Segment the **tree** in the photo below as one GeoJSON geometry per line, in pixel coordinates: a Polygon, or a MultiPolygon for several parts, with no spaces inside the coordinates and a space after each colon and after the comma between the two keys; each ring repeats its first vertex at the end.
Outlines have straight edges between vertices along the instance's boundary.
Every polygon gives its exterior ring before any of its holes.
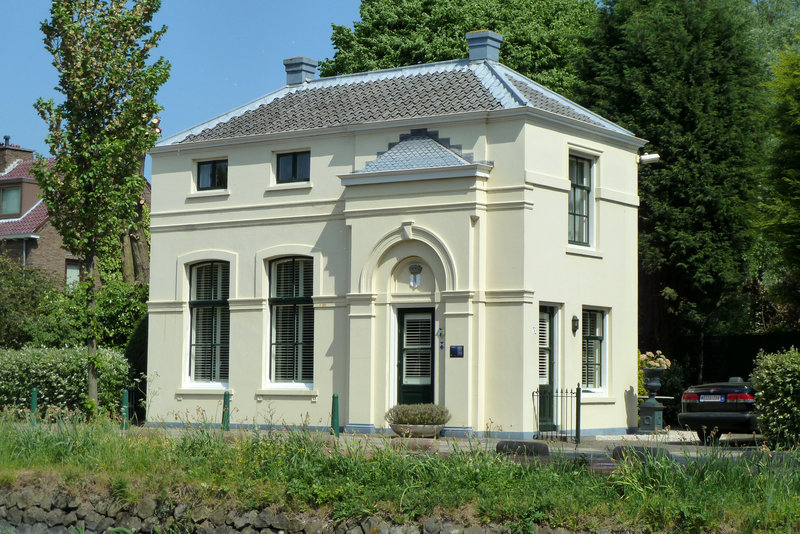
{"type": "MultiPolygon", "coordinates": [[[[153,146],[159,134],[157,112],[161,110],[155,99],[158,88],[168,79],[169,65],[163,57],[149,63],[149,55],[166,30],[166,26],[154,32],[149,25],[160,6],[160,0],[53,0],[49,20],[42,23],[45,47],[52,55],[59,77],[58,91],[64,95],[63,103],[40,99],[34,105],[49,127],[47,142],[55,161],[49,168],[40,160],[35,172],[52,223],[62,236],[65,248],[83,259],[90,331],[86,342],[92,359],[96,355],[98,326],[95,317],[95,295],[99,282],[96,266],[97,259],[119,251],[121,234],[132,227],[144,181],[138,172],[141,157],[153,146]]],[[[88,388],[90,399],[97,400],[97,376],[94,363],[90,361],[88,388]]]]}
{"type": "Polygon", "coordinates": [[[323,77],[468,57],[468,48],[464,36],[467,31],[490,29],[503,35],[504,41],[500,53],[501,62],[551,89],[569,96],[579,81],[574,62],[583,49],[580,38],[587,32],[596,11],[595,4],[589,0],[362,0],[360,9],[361,20],[352,27],[333,25],[332,41],[336,51],[334,57],[321,63],[320,70],[323,77]]]}
{"type": "Polygon", "coordinates": [[[776,142],[770,157],[769,195],[762,207],[766,217],[765,230],[782,254],[787,275],[782,278],[795,282],[786,288],[786,281],[778,299],[782,304],[790,306],[795,312],[800,309],[800,238],[800,53],[788,48],[780,54],[774,70],[774,79],[768,84],[773,93],[773,105],[771,116],[776,142]]]}
{"type": "Polygon", "coordinates": [[[23,268],[19,261],[0,252],[0,311],[0,348],[7,348],[18,349],[31,339],[39,306],[46,301],[49,293],[55,287],[53,282],[36,269],[31,267],[23,268]]]}
{"type": "MultiPolygon", "coordinates": [[[[754,17],[752,6],[744,0],[612,0],[605,5],[589,43],[589,52],[580,67],[587,84],[581,102],[650,141],[644,151],[660,153],[662,163],[640,168],[640,346],[657,347],[672,353],[676,337],[691,335],[702,342],[704,333],[723,330],[746,320],[743,285],[745,277],[745,256],[751,235],[747,206],[759,177],[754,169],[762,147],[761,108],[765,75],[761,57],[751,37],[754,17]]],[[[699,361],[702,374],[702,352],[699,361]]]]}

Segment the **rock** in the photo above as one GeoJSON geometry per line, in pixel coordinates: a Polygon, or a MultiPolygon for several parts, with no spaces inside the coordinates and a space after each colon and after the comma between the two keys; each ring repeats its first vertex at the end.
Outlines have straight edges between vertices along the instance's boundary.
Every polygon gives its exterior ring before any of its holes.
{"type": "Polygon", "coordinates": [[[108,511],[109,503],[106,499],[100,499],[93,505],[96,512],[101,515],[108,515],[108,511]]]}
{"type": "Polygon", "coordinates": [[[429,518],[424,522],[422,526],[423,534],[439,534],[441,527],[441,523],[433,518],[429,518]]]}
{"type": "Polygon", "coordinates": [[[8,509],[7,516],[8,522],[14,525],[19,525],[22,521],[22,511],[17,507],[15,506],[8,509]]]}
{"type": "Polygon", "coordinates": [[[209,520],[213,523],[218,526],[224,526],[226,523],[226,511],[224,506],[219,506],[213,510],[209,516],[209,520]]]}
{"type": "Polygon", "coordinates": [[[305,530],[305,534],[324,534],[325,530],[325,522],[318,520],[313,520],[306,524],[305,530]]]}
{"type": "Polygon", "coordinates": [[[380,518],[372,516],[363,521],[361,524],[361,527],[364,533],[367,534],[377,534],[377,526],[380,522],[380,518]],[[373,529],[376,531],[373,533],[373,529]]]}
{"type": "Polygon", "coordinates": [[[96,530],[99,524],[103,517],[95,511],[91,509],[86,515],[84,519],[87,528],[91,530],[96,530]]]}
{"type": "Polygon", "coordinates": [[[62,520],[62,524],[68,526],[72,525],[76,525],[78,521],[78,519],[74,511],[72,511],[65,514],[62,520]]]}
{"type": "Polygon", "coordinates": [[[546,442],[534,440],[499,440],[496,446],[496,452],[502,454],[529,456],[549,456],[549,448],[546,442]]]}
{"type": "Polygon", "coordinates": [[[260,531],[253,528],[249,526],[248,526],[241,530],[241,534],[259,534],[260,531]]]}
{"type": "Polygon", "coordinates": [[[290,533],[299,532],[303,531],[305,526],[304,522],[298,518],[290,517],[288,520],[288,525],[287,529],[290,533]]]}
{"type": "Polygon", "coordinates": [[[136,506],[136,515],[142,519],[146,519],[152,516],[156,510],[157,504],[153,498],[148,496],[149,497],[145,497],[138,502],[136,506]]]}
{"type": "Polygon", "coordinates": [[[263,528],[267,528],[271,526],[274,520],[274,514],[270,509],[266,508],[259,513],[256,518],[253,522],[253,526],[260,529],[263,528]]]}
{"type": "Polygon", "coordinates": [[[54,497],[53,502],[53,507],[63,509],[68,507],[69,500],[67,495],[59,491],[54,497]]]}
{"type": "Polygon", "coordinates": [[[214,534],[215,528],[209,521],[204,521],[198,525],[196,530],[197,534],[214,534]]]}
{"type": "Polygon", "coordinates": [[[45,523],[46,521],[47,513],[39,507],[33,506],[26,509],[23,513],[23,521],[28,524],[41,523],[45,523]]]}
{"type": "Polygon", "coordinates": [[[185,516],[187,511],[187,505],[181,503],[176,506],[173,512],[173,516],[175,520],[181,520],[181,518],[185,516]]]}
{"type": "Polygon", "coordinates": [[[75,512],[79,519],[84,519],[89,512],[94,510],[92,506],[89,502],[85,501],[81,502],[75,512]]]}
{"type": "Polygon", "coordinates": [[[106,531],[114,526],[115,520],[111,518],[107,517],[102,517],[97,527],[97,532],[102,533],[106,532],[106,531]]]}
{"type": "Polygon", "coordinates": [[[441,534],[463,534],[463,529],[459,526],[452,523],[444,523],[441,528],[441,534]]]}
{"type": "Polygon", "coordinates": [[[289,526],[289,517],[283,512],[279,512],[273,519],[271,526],[276,529],[283,530],[287,530],[289,526]]]}
{"type": "Polygon", "coordinates": [[[49,494],[42,494],[39,496],[38,503],[39,507],[46,511],[51,511],[53,503],[53,497],[49,494]]]}
{"type": "Polygon", "coordinates": [[[364,534],[364,533],[361,526],[359,525],[355,525],[355,526],[351,528],[346,531],[346,534],[364,534]]]}
{"type": "Polygon", "coordinates": [[[464,534],[482,534],[484,533],[484,529],[476,525],[471,525],[464,530],[464,534]]]}
{"type": "Polygon", "coordinates": [[[5,519],[7,516],[7,510],[8,510],[6,506],[0,506],[0,519],[5,519]]]}
{"type": "Polygon", "coordinates": [[[142,521],[138,517],[134,515],[124,514],[117,523],[117,526],[121,527],[134,532],[140,530],[142,526],[142,521]]]}
{"type": "Polygon", "coordinates": [[[190,517],[194,523],[203,523],[208,519],[210,511],[206,506],[200,504],[200,506],[192,508],[190,512],[190,517]]]}
{"type": "Polygon", "coordinates": [[[237,517],[234,521],[233,526],[238,530],[242,530],[245,526],[249,526],[253,524],[258,514],[254,511],[251,510],[237,517]]]}
{"type": "Polygon", "coordinates": [[[88,498],[89,501],[93,506],[97,504],[101,499],[101,497],[99,495],[95,494],[91,494],[88,498]]]}
{"type": "Polygon", "coordinates": [[[71,510],[77,509],[78,507],[81,503],[82,502],[78,496],[69,496],[68,499],[67,505],[66,507],[71,510]]]}
{"type": "Polygon", "coordinates": [[[106,515],[110,517],[116,517],[123,511],[127,509],[127,503],[119,500],[114,500],[108,504],[105,516],[106,515]]]}

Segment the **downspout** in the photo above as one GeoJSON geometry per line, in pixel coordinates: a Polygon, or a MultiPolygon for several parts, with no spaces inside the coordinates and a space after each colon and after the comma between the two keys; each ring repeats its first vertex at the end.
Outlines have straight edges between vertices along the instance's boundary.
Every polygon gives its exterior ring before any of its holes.
{"type": "MultiPolygon", "coordinates": [[[[26,267],[27,253],[27,238],[23,238],[22,241],[22,263],[23,271],[26,267]]],[[[24,273],[23,272],[23,277],[24,277],[24,273]]]]}

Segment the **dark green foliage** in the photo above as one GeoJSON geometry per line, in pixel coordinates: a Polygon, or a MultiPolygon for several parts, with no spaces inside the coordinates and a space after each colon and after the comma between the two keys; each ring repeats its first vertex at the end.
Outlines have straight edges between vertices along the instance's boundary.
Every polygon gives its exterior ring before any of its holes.
{"type": "Polygon", "coordinates": [[[388,423],[393,424],[428,425],[439,425],[446,424],[450,419],[450,414],[448,409],[443,406],[432,404],[423,404],[403,405],[396,405],[386,412],[385,419],[388,423]]]}
{"type": "Polygon", "coordinates": [[[52,281],[47,278],[34,268],[23,269],[20,262],[0,253],[0,348],[19,348],[29,341],[35,331],[34,323],[38,308],[45,302],[48,294],[55,289],[52,281]]]}
{"type": "Polygon", "coordinates": [[[753,383],[756,390],[756,405],[759,416],[759,423],[761,431],[770,444],[784,448],[800,446],[800,353],[795,347],[785,352],[777,353],[760,353],[756,360],[756,367],[753,373],[753,383]]]}
{"type": "MultiPolygon", "coordinates": [[[[78,285],[63,290],[54,290],[48,293],[48,298],[41,303],[35,322],[36,329],[31,333],[30,344],[36,346],[54,347],[77,346],[82,344],[87,337],[89,317],[86,292],[78,285]]],[[[146,303],[148,295],[148,286],[144,284],[129,284],[113,279],[106,282],[96,296],[96,330],[98,334],[97,341],[100,346],[124,349],[137,326],[147,313],[146,303]]]]}
{"type": "Polygon", "coordinates": [[[336,52],[333,58],[322,62],[320,69],[323,76],[343,74],[468,57],[468,47],[464,36],[466,32],[487,29],[501,33],[504,38],[500,53],[501,62],[551,89],[571,96],[579,80],[573,62],[582,49],[580,37],[585,35],[595,11],[595,3],[585,0],[519,0],[512,2],[505,0],[363,0],[360,7],[361,20],[353,24],[353,28],[334,25],[332,39],[336,52]]]}
{"type": "MultiPolygon", "coordinates": [[[[85,348],[52,349],[42,348],[26,348],[19,350],[0,350],[0,408],[26,409],[30,407],[31,389],[35,386],[38,390],[39,410],[43,413],[49,408],[55,408],[82,411],[87,403],[85,383],[88,366],[88,355],[85,348]]],[[[98,388],[100,410],[116,414],[120,405],[122,389],[128,385],[128,364],[120,352],[102,348],[98,353],[99,369],[101,373],[98,388]]]]}
{"type": "Polygon", "coordinates": [[[761,107],[765,94],[762,86],[765,72],[751,35],[754,15],[743,0],[615,0],[605,5],[580,70],[589,84],[580,101],[650,141],[644,150],[661,154],[660,164],[640,167],[640,229],[641,293],[640,344],[660,347],[670,352],[673,336],[746,327],[746,299],[742,297],[746,266],[743,258],[751,240],[748,209],[757,180],[756,162],[762,150],[761,107]]]}

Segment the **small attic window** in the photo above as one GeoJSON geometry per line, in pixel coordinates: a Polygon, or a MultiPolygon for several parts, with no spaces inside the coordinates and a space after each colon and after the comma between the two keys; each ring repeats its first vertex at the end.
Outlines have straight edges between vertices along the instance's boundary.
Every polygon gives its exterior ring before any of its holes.
{"type": "Polygon", "coordinates": [[[277,155],[277,171],[276,180],[278,184],[297,182],[306,182],[310,181],[310,151],[305,151],[301,152],[282,153],[277,155]]]}
{"type": "Polygon", "coordinates": [[[8,187],[6,188],[0,189],[0,215],[7,216],[20,214],[21,210],[21,187],[8,187]]]}

